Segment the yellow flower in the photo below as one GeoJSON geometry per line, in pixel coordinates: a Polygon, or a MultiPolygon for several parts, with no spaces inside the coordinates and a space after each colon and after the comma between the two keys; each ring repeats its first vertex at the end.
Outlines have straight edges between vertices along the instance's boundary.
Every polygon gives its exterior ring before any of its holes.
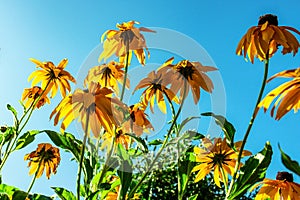
{"type": "Polygon", "coordinates": [[[147,48],[146,43],[144,36],[140,33],[141,31],[148,32],[156,32],[154,31],[143,27],[139,28],[134,27],[134,24],[140,24],[135,21],[130,21],[128,22],[124,22],[121,24],[117,24],[117,28],[120,30],[109,30],[104,33],[101,38],[101,43],[103,43],[103,48],[104,48],[103,52],[99,55],[99,63],[102,59],[106,59],[114,54],[120,58],[120,62],[124,64],[124,60],[127,53],[131,53],[131,50],[135,54],[139,62],[143,65],[145,64],[145,53],[144,48],[148,53],[148,58],[150,54],[147,48]],[[105,36],[106,40],[104,41],[105,36]]]}
{"type": "MultiPolygon", "coordinates": [[[[226,138],[223,139],[219,138],[215,138],[213,143],[207,138],[203,138],[202,141],[204,148],[194,147],[194,152],[196,156],[196,161],[201,163],[193,168],[192,172],[199,171],[196,176],[194,182],[197,182],[201,180],[208,174],[212,171],[214,171],[214,181],[218,187],[221,187],[220,182],[227,183],[228,181],[228,174],[232,176],[233,175],[238,156],[238,151],[236,152],[228,146],[226,142],[226,138]]],[[[239,150],[242,142],[235,142],[235,146],[237,150],[239,150]]],[[[244,150],[242,156],[246,156],[251,155],[251,152],[244,150]]]]}
{"type": "Polygon", "coordinates": [[[142,102],[144,105],[148,105],[150,101],[150,108],[153,114],[153,110],[155,99],[156,97],[156,101],[158,106],[163,113],[166,113],[166,102],[165,97],[171,101],[173,101],[178,104],[180,102],[179,101],[174,92],[165,87],[168,85],[163,82],[168,78],[163,73],[162,71],[158,71],[158,72],[153,71],[148,74],[148,77],[141,80],[134,90],[135,91],[142,88],[147,87],[145,91],[143,93],[143,97],[142,102]]]}
{"type": "Polygon", "coordinates": [[[115,139],[114,145],[116,146],[119,144],[124,145],[122,146],[126,149],[128,149],[131,142],[131,139],[129,135],[126,135],[126,132],[123,127],[117,127],[119,128],[114,127],[113,131],[104,133],[103,137],[102,135],[103,142],[101,148],[102,149],[107,148],[107,151],[110,151],[111,143],[112,145],[112,140],[115,139]]]}
{"type": "Polygon", "coordinates": [[[149,133],[149,129],[152,130],[154,130],[153,126],[147,118],[147,114],[144,113],[146,106],[141,103],[136,103],[138,104],[132,105],[129,107],[130,119],[127,121],[122,125],[124,128],[128,133],[132,132],[136,134],[137,136],[141,136],[143,132],[145,132],[149,133]]]}
{"type": "Polygon", "coordinates": [[[183,60],[174,65],[171,63],[175,60],[173,57],[168,60],[160,67],[159,71],[163,71],[165,75],[164,77],[166,84],[171,84],[170,90],[176,94],[180,91],[181,100],[187,96],[190,88],[192,92],[195,104],[199,102],[200,96],[200,88],[201,88],[210,93],[211,93],[214,87],[211,79],[204,73],[211,71],[217,70],[216,68],[208,66],[204,66],[199,62],[191,62],[187,60],[183,60]]]}
{"type": "Polygon", "coordinates": [[[69,60],[65,59],[64,59],[60,62],[58,66],[56,66],[51,62],[42,62],[31,58],[30,60],[37,65],[37,67],[43,68],[41,70],[37,70],[31,73],[29,77],[28,76],[28,80],[29,82],[32,78],[32,85],[39,83],[37,82],[41,82],[41,86],[43,90],[47,85],[47,88],[45,92],[47,95],[51,90],[51,96],[49,97],[53,98],[56,94],[59,87],[62,97],[66,97],[66,91],[67,89],[70,93],[71,88],[69,82],[70,81],[74,83],[76,82],[74,77],[68,72],[64,70],[69,60]]]}
{"type": "Polygon", "coordinates": [[[24,89],[24,91],[22,95],[22,101],[26,101],[24,105],[27,109],[28,108],[39,98],[40,98],[36,104],[35,107],[39,108],[45,104],[46,103],[50,104],[50,100],[49,99],[40,87],[36,86],[35,86],[31,88],[24,89]]]}
{"type": "Polygon", "coordinates": [[[278,77],[293,78],[293,79],[289,81],[282,84],[268,93],[264,99],[259,103],[258,108],[259,108],[263,107],[265,112],[267,111],[273,101],[275,101],[275,102],[271,110],[271,116],[275,115],[274,114],[275,109],[277,106],[277,112],[275,117],[276,121],[280,119],[292,109],[296,112],[299,110],[300,106],[300,68],[296,68],[298,69],[286,70],[278,73],[271,77],[268,81],[270,81],[275,78],[278,77]],[[277,99],[276,101],[274,100],[277,99]]]}
{"type": "Polygon", "coordinates": [[[255,188],[261,185],[262,185],[261,189],[260,189],[255,198],[255,200],[263,200],[267,199],[282,200],[299,200],[300,198],[300,184],[296,183],[293,182],[293,175],[287,172],[278,172],[277,177],[276,175],[276,180],[273,180],[265,178],[261,183],[256,184],[253,188],[255,188]]]}
{"type": "MultiPolygon", "coordinates": [[[[112,61],[107,64],[103,64],[99,66],[96,66],[90,69],[86,78],[84,81],[85,86],[92,82],[98,83],[103,87],[111,88],[113,90],[118,94],[119,90],[118,86],[118,82],[122,84],[123,84],[124,76],[124,71],[121,69],[125,66],[121,64],[114,61],[112,61]]],[[[126,87],[129,88],[129,79],[127,79],[126,82],[126,87]]]]}
{"type": "Polygon", "coordinates": [[[119,106],[119,108],[123,108],[123,103],[116,98],[111,97],[113,91],[105,87],[101,87],[100,85],[95,83],[90,83],[89,88],[84,90],[78,89],[72,94],[70,94],[61,101],[51,114],[50,119],[55,115],[54,121],[54,125],[57,125],[58,121],[62,120],[61,128],[63,132],[69,124],[76,118],[81,122],[84,131],[86,126],[87,117],[88,115],[88,132],[92,131],[95,137],[98,137],[100,133],[101,125],[106,131],[111,132],[114,125],[118,125],[117,116],[123,114],[114,106],[119,106]]]}
{"type": "Polygon", "coordinates": [[[261,16],[257,26],[254,26],[248,29],[247,33],[243,36],[238,45],[236,51],[236,55],[243,55],[246,59],[246,54],[248,54],[248,57],[253,64],[254,60],[254,55],[261,60],[265,60],[272,57],[277,50],[279,45],[283,47],[282,53],[284,54],[293,52],[294,56],[298,51],[299,46],[300,46],[298,41],[295,37],[290,31],[300,34],[300,32],[294,28],[287,26],[278,26],[277,16],[269,14],[261,16]]]}
{"type": "Polygon", "coordinates": [[[38,146],[36,150],[24,156],[24,160],[29,160],[28,167],[31,167],[29,173],[31,175],[35,173],[37,173],[36,178],[40,178],[43,173],[45,168],[46,172],[46,176],[49,180],[51,173],[55,174],[57,170],[57,168],[60,162],[60,156],[59,149],[55,147],[48,143],[40,143],[42,144],[38,144],[38,146]]]}

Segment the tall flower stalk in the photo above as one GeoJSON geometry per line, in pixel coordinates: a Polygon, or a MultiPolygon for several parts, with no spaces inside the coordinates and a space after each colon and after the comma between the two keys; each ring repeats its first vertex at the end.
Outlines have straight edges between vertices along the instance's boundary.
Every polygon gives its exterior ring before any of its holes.
{"type": "Polygon", "coordinates": [[[248,138],[257,115],[258,107],[259,104],[262,98],[266,84],[268,75],[269,61],[269,59],[267,58],[264,65],[265,66],[264,70],[264,74],[261,86],[257,100],[254,108],[253,113],[251,117],[241,145],[238,156],[237,162],[234,169],[234,173],[232,177],[232,180],[229,186],[227,193],[227,198],[230,193],[232,189],[235,179],[236,179],[238,170],[241,162],[242,154],[243,151],[248,138]]]}
{"type": "Polygon", "coordinates": [[[264,62],[264,74],[259,94],[251,117],[246,131],[243,139],[241,147],[239,153],[237,162],[235,167],[233,176],[226,195],[226,199],[230,195],[233,185],[236,180],[240,163],[241,163],[242,153],[243,150],[248,138],[255,120],[264,91],[266,84],[268,75],[269,63],[270,58],[277,52],[279,46],[283,47],[282,53],[284,54],[293,52],[294,56],[298,51],[299,43],[295,36],[289,32],[290,30],[300,35],[300,32],[292,27],[284,26],[278,26],[278,21],[277,16],[269,14],[259,17],[258,25],[250,28],[247,32],[242,38],[237,47],[236,52],[239,55],[243,55],[246,59],[246,54],[252,63],[254,63],[254,56],[264,62]]]}

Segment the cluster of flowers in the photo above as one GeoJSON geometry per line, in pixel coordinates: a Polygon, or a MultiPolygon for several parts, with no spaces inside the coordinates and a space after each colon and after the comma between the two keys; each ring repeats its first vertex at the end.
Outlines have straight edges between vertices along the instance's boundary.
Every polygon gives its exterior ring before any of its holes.
{"type": "MultiPolygon", "coordinates": [[[[26,108],[39,108],[50,101],[48,94],[52,99],[59,89],[63,98],[57,107],[52,112],[50,118],[54,117],[54,126],[61,122],[61,132],[65,130],[73,120],[78,119],[87,135],[92,132],[94,136],[103,140],[103,148],[113,148],[110,144],[122,144],[127,150],[130,146],[132,141],[127,133],[133,133],[137,136],[154,129],[145,111],[148,106],[153,113],[155,101],[163,113],[167,112],[167,103],[183,104],[184,100],[191,90],[195,104],[200,100],[200,88],[211,93],[214,87],[212,81],[205,73],[216,70],[214,67],[204,66],[199,62],[183,60],[173,65],[174,58],[170,58],[156,70],[151,72],[135,87],[135,91],[144,88],[140,102],[130,106],[122,103],[125,87],[130,87],[130,82],[127,76],[127,71],[131,61],[133,53],[141,65],[145,65],[146,55],[150,56],[145,39],[140,31],[151,32],[155,31],[143,27],[135,28],[136,20],[116,25],[119,30],[110,30],[104,33],[101,39],[104,50],[99,57],[99,61],[105,60],[115,54],[120,61],[113,61],[91,68],[84,82],[85,89],[76,89],[72,94],[69,81],[75,83],[75,79],[71,74],[64,70],[67,64],[67,59],[63,59],[56,67],[52,62],[41,62],[34,59],[30,59],[41,69],[32,73],[29,77],[32,82],[33,87],[23,91],[22,99],[26,108]],[[123,86],[120,94],[119,84],[123,86]],[[41,81],[41,86],[35,85],[41,81]]],[[[297,53],[299,46],[299,41],[288,30],[300,34],[296,29],[285,26],[278,26],[277,16],[267,15],[260,19],[258,25],[250,28],[240,41],[236,51],[238,55],[248,56],[251,62],[254,63],[254,56],[266,62],[275,54],[279,46],[283,47],[282,53],[297,53]]],[[[215,184],[221,188],[221,182],[228,186],[228,175],[234,176],[242,165],[240,161],[241,157],[252,155],[249,151],[243,150],[245,144],[241,141],[234,144],[235,149],[227,145],[226,138],[217,138],[211,139],[203,138],[201,147],[194,147],[195,161],[201,163],[194,167],[192,171],[197,173],[195,182],[202,180],[208,173],[213,172],[215,184]]],[[[266,111],[274,100],[278,97],[271,111],[272,117],[276,107],[278,107],[275,119],[279,119],[292,109],[298,110],[300,106],[300,97],[294,94],[299,93],[299,67],[298,69],[281,72],[270,78],[281,77],[295,78],[293,80],[283,84],[269,93],[260,103],[256,109],[263,107],[266,111]]],[[[50,177],[51,172],[55,173],[60,160],[59,150],[49,144],[40,144],[37,150],[25,156],[31,166],[30,174],[37,173],[39,178],[42,174],[46,168],[46,177],[50,177]]],[[[296,183],[290,178],[286,178],[282,172],[275,181],[266,179],[260,184],[264,184],[255,199],[276,198],[274,199],[299,199],[300,191],[300,185],[296,183]]],[[[117,196],[118,188],[115,193],[109,193],[108,196],[117,196]]]]}

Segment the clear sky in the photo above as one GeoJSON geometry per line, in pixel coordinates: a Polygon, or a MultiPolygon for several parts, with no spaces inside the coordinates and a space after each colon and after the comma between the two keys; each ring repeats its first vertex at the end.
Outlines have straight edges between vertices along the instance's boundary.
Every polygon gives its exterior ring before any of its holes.
{"type": "MultiPolygon", "coordinates": [[[[18,102],[21,97],[24,88],[31,87],[26,78],[35,68],[28,58],[35,58],[42,61],[52,60],[56,65],[62,58],[69,58],[67,69],[76,77],[82,77],[81,70],[86,60],[99,44],[102,33],[109,29],[115,29],[115,24],[131,20],[139,21],[142,26],[149,27],[164,28],[184,34],[203,47],[208,53],[219,70],[219,75],[222,80],[220,87],[224,87],[226,98],[220,103],[226,107],[226,117],[233,123],[237,130],[236,138],[241,139],[247,127],[256,100],[263,75],[263,64],[256,60],[254,65],[246,61],[240,56],[235,55],[236,46],[249,27],[256,25],[259,16],[269,13],[277,15],[279,20],[279,25],[285,25],[300,29],[299,0],[289,1],[270,0],[260,1],[201,1],[197,0],[189,1],[170,0],[158,1],[139,1],[135,0],[109,1],[46,1],[31,0],[25,1],[8,1],[0,0],[0,92],[0,124],[12,124],[12,118],[6,107],[7,102],[13,105],[21,112],[21,107],[18,102]]],[[[279,151],[277,147],[278,142],[287,154],[300,161],[299,147],[300,131],[299,114],[294,115],[291,111],[278,122],[260,110],[248,142],[245,148],[255,153],[260,151],[268,139],[271,143],[274,150],[273,160],[267,174],[268,178],[275,178],[277,171],[286,170],[280,161],[279,151]]],[[[39,136],[38,141],[18,152],[13,153],[3,170],[3,182],[26,190],[32,178],[28,176],[27,164],[23,159],[24,154],[34,151],[38,142],[50,142],[46,136],[39,136]]],[[[75,185],[77,166],[74,162],[69,161],[70,155],[62,152],[62,160],[56,175],[47,180],[44,176],[38,180],[32,191],[52,195],[51,186],[61,186],[75,191],[75,185]]],[[[49,129],[60,130],[47,118],[60,99],[59,94],[50,104],[35,112],[26,130],[35,129],[49,129]]],[[[269,76],[285,69],[291,69],[299,67],[299,55],[293,56],[289,54],[284,56],[278,52],[270,61],[269,76]]],[[[210,103],[204,104],[203,101],[211,99],[205,96],[200,99],[200,108],[201,112],[211,111],[210,103]]],[[[160,57],[154,49],[151,59],[160,64],[170,57],[160,57]]],[[[266,86],[266,93],[280,84],[283,80],[275,80],[266,86]]],[[[81,137],[80,131],[75,126],[67,130],[72,131],[76,136],[81,137]]],[[[144,36],[151,38],[147,45],[153,45],[149,42],[156,37],[149,33],[144,36]]],[[[204,132],[208,129],[201,126],[199,131],[204,132]]],[[[145,65],[145,75],[149,72],[145,65]]],[[[299,178],[294,175],[294,179],[299,182],[299,178]]],[[[200,124],[208,122],[203,119],[200,124]]]]}

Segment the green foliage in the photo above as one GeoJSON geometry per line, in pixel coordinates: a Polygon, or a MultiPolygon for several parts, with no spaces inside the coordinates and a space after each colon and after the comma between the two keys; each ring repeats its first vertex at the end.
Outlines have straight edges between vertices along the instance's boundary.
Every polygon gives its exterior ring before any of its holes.
{"type": "Polygon", "coordinates": [[[118,147],[118,153],[121,160],[121,164],[118,170],[117,171],[118,176],[120,177],[121,183],[121,193],[122,199],[125,199],[126,195],[127,192],[130,186],[132,179],[132,164],[130,158],[130,157],[127,152],[124,148],[123,145],[119,144],[118,147]]]}
{"type": "Polygon", "coordinates": [[[3,129],[5,129],[3,133],[1,130],[0,135],[0,143],[2,147],[5,143],[6,143],[12,140],[15,134],[15,128],[13,127],[6,127],[3,129]]]}
{"type": "Polygon", "coordinates": [[[9,104],[7,104],[7,109],[12,112],[13,115],[16,121],[18,121],[18,115],[17,117],[18,114],[15,108],[13,107],[9,104]]]}
{"type": "Polygon", "coordinates": [[[21,149],[25,147],[34,141],[36,135],[40,133],[40,131],[38,130],[30,130],[32,131],[28,131],[21,136],[17,141],[16,145],[15,150],[17,150],[21,149]]]}
{"type": "Polygon", "coordinates": [[[245,163],[243,167],[241,168],[239,176],[233,186],[233,191],[232,189],[230,196],[229,194],[228,200],[233,200],[238,198],[245,194],[248,190],[250,188],[256,183],[263,180],[265,176],[268,167],[271,161],[272,155],[272,148],[269,142],[268,141],[265,145],[264,149],[255,155],[250,157],[245,163]]]}
{"type": "Polygon", "coordinates": [[[75,195],[71,192],[63,188],[57,187],[52,187],[52,188],[59,197],[62,200],[76,200],[76,199],[75,195]]]}
{"type": "Polygon", "coordinates": [[[224,117],[220,115],[215,115],[214,113],[210,112],[200,114],[203,116],[211,116],[215,118],[215,120],[216,124],[220,126],[223,131],[225,135],[227,144],[232,148],[235,149],[234,144],[234,136],[236,131],[233,125],[224,117]]]}
{"type": "Polygon", "coordinates": [[[300,166],[298,162],[294,160],[292,160],[290,156],[285,153],[281,148],[280,145],[278,145],[281,153],[281,160],[285,167],[293,172],[299,176],[300,176],[300,166]]]}

